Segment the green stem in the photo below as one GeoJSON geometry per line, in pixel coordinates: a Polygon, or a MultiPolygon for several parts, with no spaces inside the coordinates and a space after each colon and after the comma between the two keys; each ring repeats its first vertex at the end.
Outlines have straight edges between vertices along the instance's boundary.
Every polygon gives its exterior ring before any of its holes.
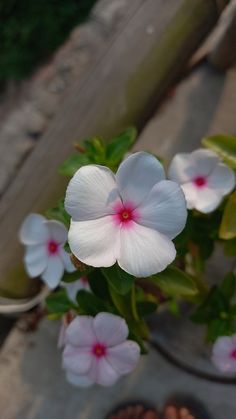
{"type": "Polygon", "coordinates": [[[131,291],[131,303],[133,316],[136,321],[139,321],[139,317],[136,304],[136,297],[135,286],[133,283],[131,291]]]}

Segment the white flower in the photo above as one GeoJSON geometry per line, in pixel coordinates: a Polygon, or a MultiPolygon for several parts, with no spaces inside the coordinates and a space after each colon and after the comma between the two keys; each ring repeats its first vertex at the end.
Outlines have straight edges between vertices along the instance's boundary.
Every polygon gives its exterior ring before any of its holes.
{"type": "Polygon", "coordinates": [[[75,385],[86,387],[90,386],[95,383],[105,386],[109,386],[114,384],[118,380],[120,376],[131,372],[136,366],[140,357],[140,346],[135,342],[127,339],[129,331],[125,320],[118,316],[106,312],[97,314],[95,318],[88,316],[77,316],[69,325],[66,330],[66,345],[63,354],[63,367],[66,371],[68,381],[75,385]]]}
{"type": "Polygon", "coordinates": [[[182,153],[175,156],[172,161],[169,168],[169,178],[179,183],[183,190],[187,201],[187,205],[190,210],[194,208],[203,213],[207,213],[211,212],[217,208],[225,195],[232,191],[235,186],[235,176],[233,170],[221,162],[217,154],[212,151],[205,149],[198,149],[191,153],[182,153]]]}
{"type": "Polygon", "coordinates": [[[81,278],[73,282],[65,282],[61,281],[60,286],[66,289],[67,295],[70,300],[74,303],[77,303],[76,298],[78,291],[83,290],[90,291],[90,288],[89,283],[87,277],[81,277],[81,278]]]}
{"type": "Polygon", "coordinates": [[[212,360],[216,367],[222,372],[232,373],[236,373],[236,334],[235,334],[231,336],[225,336],[219,337],[213,345],[212,360]]]}
{"type": "Polygon", "coordinates": [[[54,288],[58,286],[65,270],[69,272],[76,271],[72,263],[71,263],[69,254],[65,251],[63,247],[67,239],[68,232],[65,226],[60,222],[53,220],[48,220],[41,215],[37,214],[31,214],[27,216],[22,225],[19,234],[20,240],[26,247],[24,261],[27,273],[32,278],[40,276],[43,280],[50,288],[54,288]]]}
{"type": "Polygon", "coordinates": [[[187,213],[185,200],[181,189],[176,183],[165,180],[165,174],[162,166],[156,158],[148,153],[138,152],[123,160],[115,176],[107,167],[92,165],[84,166],[78,170],[70,182],[66,192],[65,206],[72,219],[68,239],[72,251],[78,259],[87,264],[96,267],[110,267],[117,261],[121,268],[133,275],[139,277],[145,277],[164,270],[175,258],[176,252],[172,239],[180,233],[185,225],[187,213]]]}

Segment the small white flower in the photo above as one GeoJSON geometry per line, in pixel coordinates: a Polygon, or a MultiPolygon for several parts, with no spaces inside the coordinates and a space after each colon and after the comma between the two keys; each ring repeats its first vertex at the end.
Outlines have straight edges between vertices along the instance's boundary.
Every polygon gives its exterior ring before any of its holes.
{"type": "Polygon", "coordinates": [[[219,337],[213,345],[212,360],[214,364],[221,372],[228,373],[236,373],[236,334],[235,334],[231,336],[225,336],[219,337]]]}
{"type": "Polygon", "coordinates": [[[178,235],[185,226],[187,213],[186,204],[182,190],[175,182],[167,181],[161,163],[153,156],[144,152],[139,152],[133,154],[121,163],[116,175],[109,169],[103,166],[90,165],[80,168],[73,177],[67,189],[65,204],[66,209],[72,218],[68,239],[72,251],[78,259],[87,264],[96,267],[110,267],[117,261],[121,268],[133,275],[139,277],[146,277],[161,271],[175,259],[176,252],[172,239],[178,235]]]}
{"type": "Polygon", "coordinates": [[[63,354],[63,367],[66,371],[68,381],[77,386],[88,387],[95,383],[105,386],[113,385],[119,378],[119,377],[132,371],[136,366],[140,357],[140,346],[135,342],[127,339],[129,331],[125,320],[118,316],[105,312],[97,314],[95,318],[88,316],[77,316],[69,325],[66,330],[66,345],[63,354]]]}
{"type": "Polygon", "coordinates": [[[175,155],[169,167],[169,178],[179,183],[183,189],[187,202],[188,209],[192,209],[194,208],[203,213],[210,213],[218,207],[225,195],[232,191],[235,186],[235,176],[233,170],[221,162],[217,154],[210,150],[204,149],[199,149],[189,153],[183,153],[175,155]]]}
{"type": "Polygon", "coordinates": [[[73,282],[65,282],[61,281],[60,286],[66,289],[67,295],[70,300],[74,303],[77,303],[76,298],[78,291],[83,290],[90,291],[90,288],[89,283],[87,277],[81,277],[81,278],[73,282]]]}
{"type": "Polygon", "coordinates": [[[19,234],[20,240],[26,247],[24,261],[27,273],[32,278],[40,276],[47,285],[52,289],[58,286],[65,270],[69,272],[75,271],[73,264],[71,262],[69,254],[65,251],[63,247],[67,239],[68,232],[65,226],[60,222],[53,220],[48,220],[41,215],[37,214],[31,214],[27,216],[22,225],[19,234]]]}

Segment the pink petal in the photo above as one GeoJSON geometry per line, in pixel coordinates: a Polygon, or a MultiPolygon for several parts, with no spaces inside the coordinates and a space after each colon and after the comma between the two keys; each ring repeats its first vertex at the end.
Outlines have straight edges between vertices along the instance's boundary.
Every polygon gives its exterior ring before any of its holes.
{"type": "Polygon", "coordinates": [[[48,262],[47,266],[45,270],[42,274],[41,276],[44,281],[51,289],[56,288],[59,284],[64,272],[64,267],[62,262],[59,256],[55,255],[51,255],[53,256],[48,257],[48,262]]]}
{"type": "Polygon", "coordinates": [[[156,231],[133,222],[132,228],[124,229],[126,228],[121,229],[121,254],[118,263],[122,269],[134,276],[139,277],[146,277],[162,271],[175,259],[176,251],[173,243],[168,237],[156,231]]]}
{"type": "Polygon", "coordinates": [[[72,262],[71,263],[70,254],[63,249],[64,248],[60,248],[59,251],[59,255],[63,263],[65,270],[70,273],[76,271],[76,269],[72,262]]]}
{"type": "Polygon", "coordinates": [[[66,375],[67,381],[71,384],[75,386],[82,387],[86,388],[91,386],[95,383],[86,375],[82,375],[74,374],[68,371],[67,370],[66,375]]]}
{"type": "Polygon", "coordinates": [[[72,220],[68,238],[69,244],[72,251],[78,259],[88,265],[96,267],[106,267],[111,266],[115,263],[119,253],[120,242],[119,239],[119,228],[114,221],[112,216],[107,216],[94,220],[75,222],[72,220]]]}
{"type": "Polygon", "coordinates": [[[42,216],[41,215],[32,213],[27,216],[24,221],[22,225],[19,233],[19,237],[21,242],[26,245],[32,245],[45,243],[48,240],[49,236],[49,232],[45,224],[46,219],[42,216]]]}
{"type": "Polygon", "coordinates": [[[235,186],[235,175],[232,169],[231,169],[227,166],[221,163],[215,167],[208,178],[208,182],[209,188],[220,191],[221,192],[223,196],[231,192],[235,186]]]}
{"type": "Polygon", "coordinates": [[[108,346],[113,346],[125,341],[129,333],[127,325],[124,319],[116,315],[109,313],[98,313],[94,319],[93,325],[96,336],[98,341],[108,346]]]}
{"type": "Polygon", "coordinates": [[[50,221],[46,221],[45,224],[47,227],[50,233],[50,239],[55,241],[56,243],[64,245],[67,239],[68,231],[65,226],[61,222],[54,220],[48,220],[50,221]]]}
{"type": "Polygon", "coordinates": [[[140,349],[139,345],[135,342],[129,340],[122,343],[111,348],[110,347],[106,356],[107,361],[111,364],[113,368],[117,370],[119,374],[125,374],[130,372],[136,367],[140,357],[140,349]]]}
{"type": "Polygon", "coordinates": [[[177,183],[169,181],[161,181],[153,187],[151,191],[142,204],[138,207],[139,219],[139,224],[152,228],[167,236],[172,239],[177,236],[183,229],[185,225],[187,216],[186,203],[183,192],[179,185],[177,183]]]}
{"type": "Polygon", "coordinates": [[[87,316],[77,316],[69,325],[67,328],[66,333],[66,338],[67,342],[75,346],[84,347],[91,347],[96,340],[96,336],[93,329],[93,317],[87,316]]]}
{"type": "Polygon", "coordinates": [[[90,349],[91,348],[81,348],[73,346],[67,343],[63,352],[63,368],[70,371],[71,373],[76,374],[82,374],[82,375],[86,374],[90,370],[92,363],[92,355],[90,349]]]}
{"type": "Polygon", "coordinates": [[[120,197],[117,188],[114,175],[110,169],[102,166],[89,165],[81,168],[76,172],[69,184],[67,189],[65,201],[65,207],[67,211],[72,217],[74,221],[82,221],[94,219],[108,215],[114,212],[113,208],[116,201],[120,201],[120,197]]]}
{"type": "Polygon", "coordinates": [[[139,205],[144,199],[156,183],[164,179],[165,179],[165,175],[164,170],[162,166],[158,160],[152,155],[144,152],[138,152],[133,154],[123,161],[119,167],[116,176],[117,183],[119,191],[122,197],[123,202],[131,202],[135,206],[139,205]]]}
{"type": "Polygon", "coordinates": [[[117,380],[119,379],[120,375],[111,365],[106,359],[107,358],[103,357],[98,360],[94,359],[92,365],[92,366],[88,374],[88,377],[94,382],[101,385],[106,386],[110,386],[116,383],[117,380]]]}
{"type": "Polygon", "coordinates": [[[24,259],[25,265],[27,272],[30,277],[36,277],[42,274],[42,272],[46,269],[48,261],[48,258],[46,246],[43,244],[38,244],[40,245],[34,245],[28,246],[27,245],[26,252],[24,259]]]}

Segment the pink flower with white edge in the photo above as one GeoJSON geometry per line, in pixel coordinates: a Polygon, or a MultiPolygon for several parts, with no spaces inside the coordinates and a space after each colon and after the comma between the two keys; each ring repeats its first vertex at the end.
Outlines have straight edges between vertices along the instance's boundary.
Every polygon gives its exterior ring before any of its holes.
{"type": "Polygon", "coordinates": [[[213,346],[212,357],[212,361],[217,368],[222,372],[227,373],[236,373],[236,334],[235,334],[231,336],[225,336],[219,337],[216,341],[213,346]]]}
{"type": "Polygon", "coordinates": [[[106,312],[98,313],[95,318],[88,316],[78,316],[71,322],[66,331],[66,345],[63,354],[63,367],[66,371],[68,381],[78,386],[87,387],[96,383],[105,386],[113,385],[121,376],[130,372],[135,368],[140,357],[140,346],[135,342],[127,339],[129,331],[125,320],[118,316],[106,312]]]}
{"type": "Polygon", "coordinates": [[[78,291],[83,290],[90,291],[90,288],[89,283],[87,277],[81,277],[81,278],[73,282],[65,282],[61,281],[60,286],[66,289],[67,295],[71,302],[76,303],[77,303],[76,298],[78,291]]]}
{"type": "Polygon", "coordinates": [[[187,214],[186,204],[182,190],[177,183],[165,180],[164,168],[154,156],[144,152],[136,152],[122,162],[116,174],[106,167],[94,165],[84,166],[77,171],[68,185],[65,202],[65,208],[72,218],[68,238],[71,249],[78,259],[88,265],[96,267],[110,267],[117,261],[120,267],[127,272],[138,277],[145,277],[164,270],[175,258],[176,252],[172,239],[178,235],[185,226],[187,214]]]}
{"type": "Polygon", "coordinates": [[[174,156],[169,168],[169,178],[174,181],[178,182],[181,186],[185,195],[188,209],[196,209],[203,213],[209,213],[215,210],[219,205],[225,195],[232,191],[235,186],[235,176],[233,170],[221,162],[217,154],[210,150],[204,149],[199,149],[189,153],[181,153],[174,156]]]}
{"type": "Polygon", "coordinates": [[[41,215],[37,214],[31,214],[27,216],[22,225],[19,234],[20,240],[26,247],[24,261],[27,273],[32,278],[41,276],[42,280],[52,289],[58,286],[63,276],[65,270],[68,272],[72,272],[76,270],[71,262],[69,254],[65,251],[63,247],[67,239],[68,232],[65,226],[60,222],[53,220],[48,220],[41,215]]]}

